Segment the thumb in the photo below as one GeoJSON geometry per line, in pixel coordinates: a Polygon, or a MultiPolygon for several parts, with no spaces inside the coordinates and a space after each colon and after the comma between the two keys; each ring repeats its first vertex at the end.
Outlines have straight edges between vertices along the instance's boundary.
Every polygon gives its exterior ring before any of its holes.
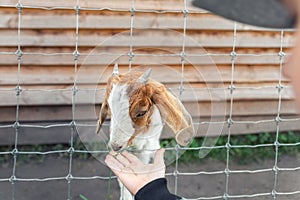
{"type": "Polygon", "coordinates": [[[164,155],[165,149],[161,148],[162,149],[157,150],[154,157],[154,164],[164,165],[164,155]]]}

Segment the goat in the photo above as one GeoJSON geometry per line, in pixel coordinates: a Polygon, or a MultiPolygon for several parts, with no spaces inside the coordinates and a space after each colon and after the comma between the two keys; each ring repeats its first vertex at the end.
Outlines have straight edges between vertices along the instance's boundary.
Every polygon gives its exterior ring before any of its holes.
{"type": "MultiPolygon", "coordinates": [[[[186,110],[180,101],[167,90],[164,85],[150,78],[151,68],[143,73],[135,71],[131,71],[124,74],[118,74],[118,65],[115,64],[112,75],[108,80],[104,100],[101,106],[96,132],[98,133],[107,116],[111,115],[110,128],[110,139],[108,145],[114,152],[119,152],[130,147],[135,150],[134,154],[145,163],[149,163],[153,156],[153,152],[150,153],[145,150],[154,150],[160,148],[159,139],[165,122],[171,129],[175,136],[177,143],[182,146],[186,146],[194,136],[194,131],[190,114],[186,110]]],[[[119,181],[121,189],[121,200],[132,200],[132,196],[119,181]]]]}

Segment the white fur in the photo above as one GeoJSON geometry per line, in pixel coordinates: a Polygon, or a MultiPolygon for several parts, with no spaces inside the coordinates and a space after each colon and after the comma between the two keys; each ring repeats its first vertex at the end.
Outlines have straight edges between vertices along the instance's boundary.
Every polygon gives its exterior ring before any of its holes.
{"type": "Polygon", "coordinates": [[[158,149],[160,148],[159,139],[163,128],[163,124],[161,116],[159,111],[157,107],[154,105],[154,110],[151,119],[151,123],[149,128],[147,132],[140,134],[139,135],[135,137],[132,144],[133,148],[139,151],[142,151],[142,153],[136,154],[137,157],[145,163],[149,163],[154,154],[153,151],[158,149]]]}
{"type": "MultiPolygon", "coordinates": [[[[110,144],[114,143],[120,145],[125,149],[128,142],[134,131],[129,113],[129,98],[126,91],[127,91],[128,85],[121,85],[117,84],[113,86],[110,95],[108,99],[108,103],[111,111],[111,122],[110,127],[111,131],[110,136],[110,144]]],[[[131,149],[138,151],[135,154],[139,159],[145,163],[149,163],[153,157],[155,150],[160,149],[159,139],[163,128],[163,124],[159,109],[154,105],[153,113],[151,117],[151,123],[149,128],[147,131],[136,136],[132,143],[131,149]]],[[[120,200],[133,200],[133,198],[129,191],[125,188],[119,180],[121,190],[120,191],[121,195],[120,200]]]]}
{"type": "Polygon", "coordinates": [[[108,99],[108,102],[111,112],[110,137],[110,144],[114,143],[124,147],[125,149],[127,144],[127,143],[130,138],[133,134],[134,133],[134,129],[132,125],[131,119],[129,115],[129,98],[126,92],[127,88],[128,88],[127,85],[122,85],[116,84],[118,85],[113,85],[110,95],[108,99]]]}

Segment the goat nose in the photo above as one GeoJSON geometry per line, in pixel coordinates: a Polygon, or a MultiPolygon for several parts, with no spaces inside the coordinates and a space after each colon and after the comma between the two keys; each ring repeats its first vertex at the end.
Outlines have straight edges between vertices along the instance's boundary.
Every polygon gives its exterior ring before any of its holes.
{"type": "Polygon", "coordinates": [[[112,149],[117,152],[118,151],[122,149],[122,146],[115,143],[112,143],[111,146],[112,149]]]}

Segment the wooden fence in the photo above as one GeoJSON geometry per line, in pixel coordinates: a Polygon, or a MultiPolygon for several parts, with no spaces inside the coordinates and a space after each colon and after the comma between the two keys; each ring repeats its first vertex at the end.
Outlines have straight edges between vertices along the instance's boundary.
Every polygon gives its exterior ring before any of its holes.
{"type": "MultiPolygon", "coordinates": [[[[213,115],[227,118],[230,105],[228,87],[231,81],[233,40],[233,22],[187,5],[188,13],[186,20],[186,33],[183,32],[184,19],[183,8],[183,1],[173,0],[156,1],[135,0],[134,18],[130,12],[132,0],[99,0],[79,1],[81,10],[79,15],[78,50],[80,54],[78,61],[78,72],[74,77],[74,58],[76,31],[75,1],[44,1],[24,0],[21,18],[21,49],[23,53],[21,60],[20,83],[22,90],[20,97],[20,121],[29,124],[48,124],[68,122],[72,121],[72,89],[75,77],[78,90],[76,101],[76,111],[80,120],[96,120],[95,115],[91,116],[89,110],[94,107],[97,113],[102,99],[106,81],[112,69],[114,62],[118,62],[122,72],[127,71],[130,64],[133,68],[141,66],[153,68],[153,77],[171,88],[179,88],[182,74],[181,52],[185,33],[185,44],[184,84],[188,84],[194,91],[188,90],[183,93],[182,100],[195,119],[199,121],[209,121],[212,115],[211,106],[212,102],[226,109],[226,113],[215,111],[213,115]],[[211,93],[207,88],[223,88],[226,95],[225,99],[211,93]],[[133,53],[132,62],[129,61],[130,45],[133,53]],[[130,38],[131,24],[134,27],[130,38]]],[[[280,70],[279,53],[281,45],[286,54],[292,46],[294,32],[291,30],[285,31],[281,41],[281,31],[264,29],[241,24],[236,24],[237,32],[235,44],[236,57],[234,63],[234,84],[236,88],[234,92],[233,119],[237,121],[246,121],[275,120],[268,123],[236,124],[232,130],[232,134],[241,134],[274,131],[278,104],[278,91],[275,87],[279,84],[280,70]]],[[[18,42],[18,10],[12,6],[18,3],[14,0],[0,0],[0,52],[11,52],[0,54],[0,124],[13,124],[16,119],[16,93],[13,89],[18,83],[18,70],[16,53],[18,42]]],[[[49,128],[36,131],[29,129],[24,129],[20,137],[20,144],[35,143],[55,143],[68,141],[69,135],[61,133],[68,132],[70,128],[53,129],[49,128]]],[[[282,95],[281,118],[296,118],[296,111],[293,101],[293,95],[289,80],[282,77],[283,90],[282,95]]],[[[0,129],[0,144],[9,144],[14,140],[12,128],[0,129]]],[[[281,131],[300,129],[299,121],[281,122],[281,131]]],[[[199,135],[204,135],[209,125],[204,125],[199,130],[199,135]]]]}

